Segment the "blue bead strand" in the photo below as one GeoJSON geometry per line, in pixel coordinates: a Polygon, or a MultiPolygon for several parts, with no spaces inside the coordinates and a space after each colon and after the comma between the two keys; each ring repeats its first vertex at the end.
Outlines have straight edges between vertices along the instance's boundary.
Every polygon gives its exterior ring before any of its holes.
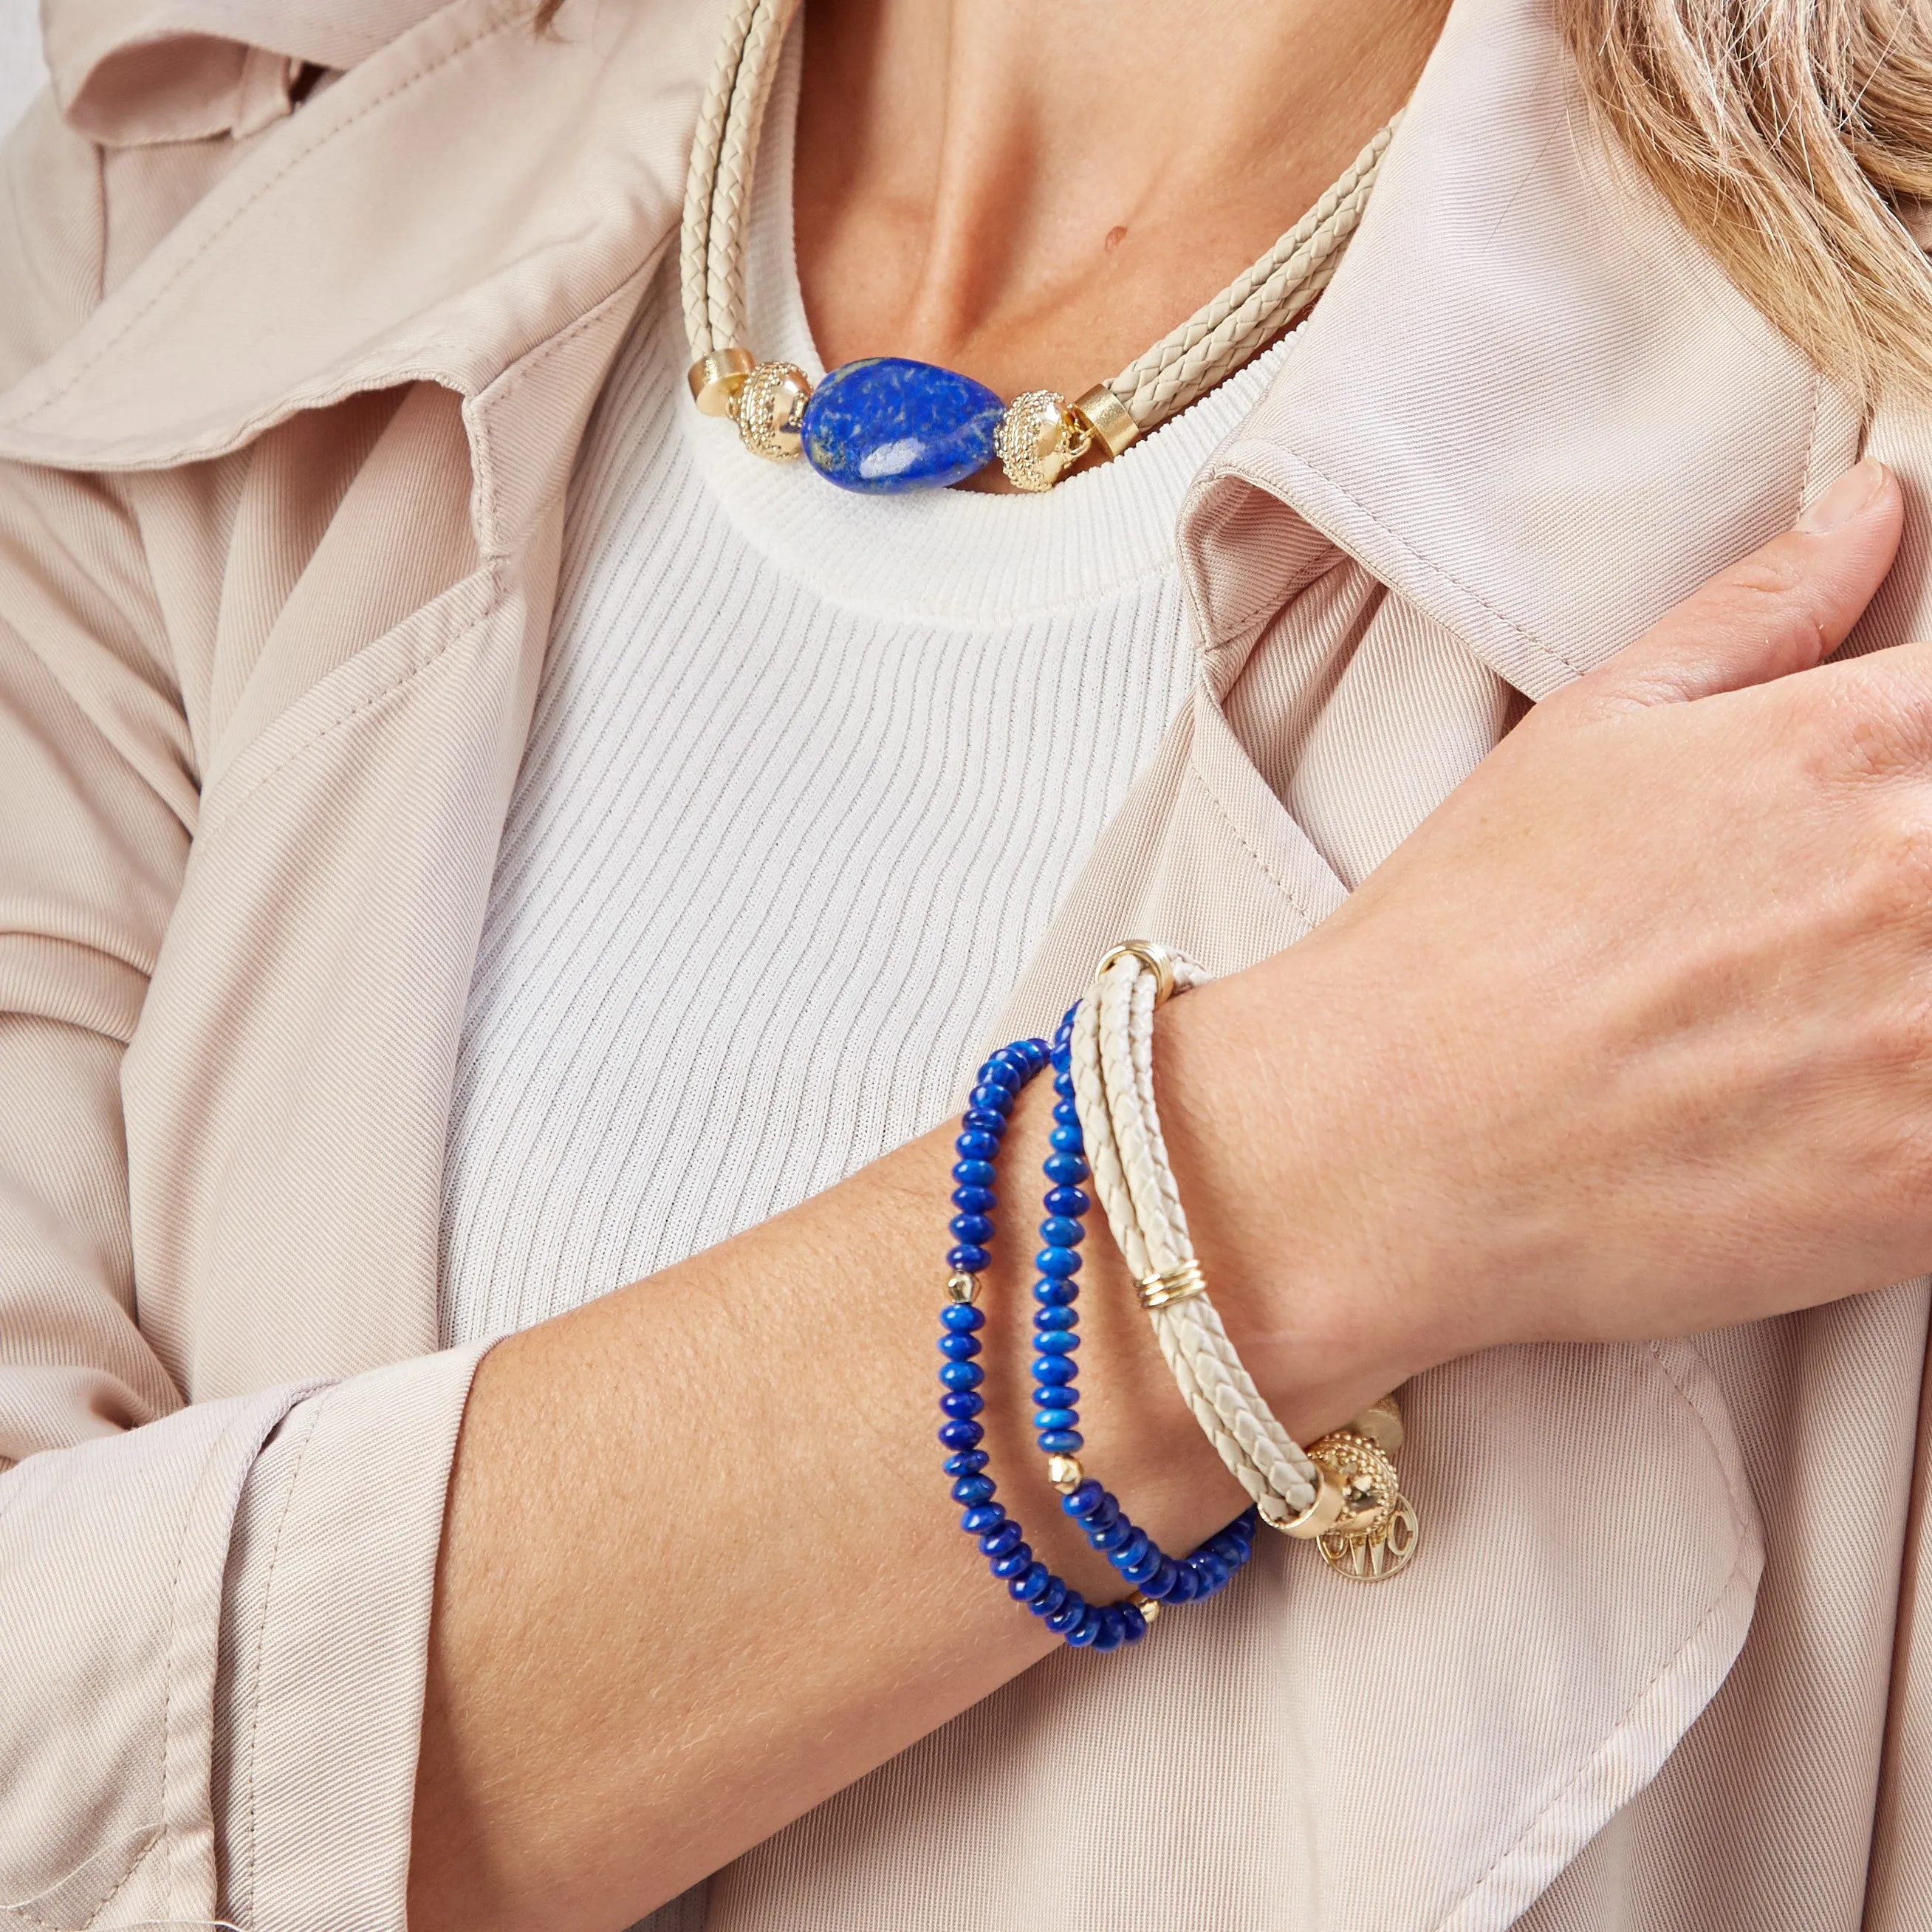
{"type": "MultiPolygon", "coordinates": [[[[1059,1344],[1077,1325],[1078,1248],[1090,1202],[1081,1184],[1088,1178],[1070,1066],[1071,1039],[1077,1006],[1064,1016],[1051,1048],[1056,1098],[1042,1222],[1034,1318],[1036,1430],[1040,1448],[1048,1456],[1073,1454],[1079,1448],[1077,1363],[1059,1344]]],[[[1125,1580],[1157,1601],[1191,1602],[1216,1594],[1250,1556],[1258,1520],[1250,1510],[1184,1559],[1172,1559],[1123,1513],[1115,1497],[1089,1478],[1065,1498],[1063,1505],[1125,1580]]]]}
{"type": "MultiPolygon", "coordinates": [[[[1070,1454],[1079,1447],[1076,1364],[1078,1252],[1088,1198],[1078,1184],[1088,1178],[1066,1059],[1072,1016],[1069,1013],[1053,1048],[1034,1038],[998,1049],[980,1070],[956,1144],[953,1236],[947,1264],[966,1294],[989,1262],[997,1152],[1019,1090],[1050,1064],[1055,1065],[1058,1102],[1047,1173],[1050,1183],[1035,1286],[1035,1429],[1048,1453],[1070,1454]]],[[[941,1312],[941,1442],[963,1532],[975,1538],[993,1575],[1006,1583],[1009,1592],[1070,1645],[1108,1652],[1140,1640],[1147,1622],[1134,1602],[1094,1606],[1034,1557],[1021,1526],[998,1503],[982,1448],[980,1340],[985,1317],[974,1300],[956,1294],[941,1312]]],[[[1098,1483],[1088,1479],[1064,1499],[1063,1508],[1142,1597],[1172,1604],[1202,1600],[1216,1593],[1250,1557],[1256,1522],[1252,1510],[1181,1560],[1168,1558],[1098,1483]]]]}

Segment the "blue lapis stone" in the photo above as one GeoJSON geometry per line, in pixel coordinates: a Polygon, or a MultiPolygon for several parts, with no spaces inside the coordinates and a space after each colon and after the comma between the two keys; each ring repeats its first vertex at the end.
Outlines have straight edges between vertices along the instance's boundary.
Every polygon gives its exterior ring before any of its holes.
{"type": "Polygon", "coordinates": [[[884,356],[855,361],[830,371],[814,392],[800,426],[804,453],[814,470],[838,487],[866,494],[949,487],[986,466],[994,456],[994,431],[1006,406],[987,387],[956,372],[908,358],[884,356]]]}

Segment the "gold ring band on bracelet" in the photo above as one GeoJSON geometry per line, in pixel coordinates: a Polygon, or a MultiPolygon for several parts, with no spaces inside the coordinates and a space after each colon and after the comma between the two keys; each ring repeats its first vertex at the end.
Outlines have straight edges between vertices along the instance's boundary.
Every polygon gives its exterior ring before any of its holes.
{"type": "Polygon", "coordinates": [[[1137,1284],[1139,1301],[1143,1309],[1150,1312],[1183,1300],[1204,1294],[1207,1292],[1204,1278],[1198,1261],[1190,1257],[1170,1270],[1141,1279],[1137,1284]]]}

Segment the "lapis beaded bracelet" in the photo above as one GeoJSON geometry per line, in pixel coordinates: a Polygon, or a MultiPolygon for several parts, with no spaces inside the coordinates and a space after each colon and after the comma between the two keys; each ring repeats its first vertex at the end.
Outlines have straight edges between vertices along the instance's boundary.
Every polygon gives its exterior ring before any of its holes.
{"type": "Polygon", "coordinates": [[[1172,1558],[1125,1515],[1115,1497],[1080,1468],[1076,1382],[1078,1246],[1089,1200],[1079,1184],[1088,1178],[1069,1086],[1058,1096],[1052,1148],[1044,1165],[1048,1185],[1035,1285],[1035,1428],[1066,1513],[1134,1590],[1124,1603],[1094,1606],[1034,1556],[1021,1526],[998,1502],[978,1418],[982,1411],[979,1276],[989,1264],[998,1153],[1018,1093],[1054,1059],[1045,1041],[1033,1037],[997,1050],[979,1070],[956,1141],[948,1300],[941,1313],[941,1442],[963,1532],[975,1538],[994,1578],[1066,1643],[1107,1652],[1138,1641],[1163,1604],[1200,1600],[1217,1594],[1251,1556],[1257,1519],[1250,1509],[1184,1558],[1172,1558]]]}

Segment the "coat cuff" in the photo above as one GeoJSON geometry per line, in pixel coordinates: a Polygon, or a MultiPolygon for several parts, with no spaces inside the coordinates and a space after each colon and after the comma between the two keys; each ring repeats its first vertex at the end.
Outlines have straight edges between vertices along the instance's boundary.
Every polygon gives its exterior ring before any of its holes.
{"type": "Polygon", "coordinates": [[[237,1514],[223,1616],[221,1678],[217,1702],[216,1800],[223,1842],[223,1916],[265,1932],[404,1932],[411,1822],[431,1609],[446,1493],[458,1428],[483,1343],[381,1368],[332,1387],[296,1406],[249,1474],[237,1514]]]}

